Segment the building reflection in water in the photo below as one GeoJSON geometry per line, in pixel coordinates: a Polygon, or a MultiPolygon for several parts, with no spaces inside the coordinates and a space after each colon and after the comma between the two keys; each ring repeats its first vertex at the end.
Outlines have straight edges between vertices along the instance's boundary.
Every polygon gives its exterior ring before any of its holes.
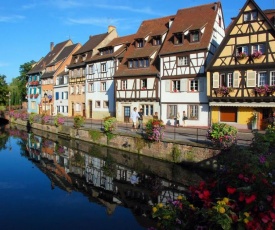
{"type": "Polygon", "coordinates": [[[170,200],[176,199],[179,195],[183,195],[188,186],[165,179],[152,174],[147,174],[142,171],[137,171],[117,162],[107,150],[107,155],[103,157],[95,151],[88,154],[80,150],[78,141],[75,149],[61,144],[57,141],[50,140],[31,133],[27,133],[26,150],[26,157],[34,163],[42,172],[46,174],[50,181],[50,185],[53,190],[57,186],[69,193],[73,191],[81,192],[88,198],[90,202],[95,202],[105,206],[108,215],[112,215],[115,211],[116,207],[120,205],[131,209],[140,224],[147,227],[155,225],[151,215],[152,205],[156,203],[162,203],[164,204],[170,200]]]}

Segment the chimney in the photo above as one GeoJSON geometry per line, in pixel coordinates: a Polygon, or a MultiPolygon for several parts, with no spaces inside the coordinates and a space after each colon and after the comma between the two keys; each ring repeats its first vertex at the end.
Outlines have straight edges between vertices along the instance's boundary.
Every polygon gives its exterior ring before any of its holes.
{"type": "Polygon", "coordinates": [[[52,51],[54,47],[54,42],[50,42],[50,51],[52,51]]]}
{"type": "Polygon", "coordinates": [[[116,27],[115,26],[109,25],[108,28],[108,33],[113,32],[111,31],[116,30],[116,27]]]}

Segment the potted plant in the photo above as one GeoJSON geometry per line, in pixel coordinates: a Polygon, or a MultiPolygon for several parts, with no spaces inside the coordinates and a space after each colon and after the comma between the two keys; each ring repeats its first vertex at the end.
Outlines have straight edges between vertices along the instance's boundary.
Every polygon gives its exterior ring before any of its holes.
{"type": "Polygon", "coordinates": [[[115,117],[107,116],[109,117],[105,117],[103,120],[104,131],[106,132],[110,132],[114,130],[115,130],[116,126],[116,123],[117,121],[115,117]]]}
{"type": "Polygon", "coordinates": [[[59,113],[55,116],[54,120],[54,124],[57,128],[58,127],[64,124],[65,123],[65,119],[63,115],[59,113]]]}
{"type": "Polygon", "coordinates": [[[159,141],[163,138],[164,132],[164,126],[165,128],[163,121],[158,119],[150,119],[146,124],[146,134],[148,139],[154,141],[159,141]]]}
{"type": "Polygon", "coordinates": [[[255,59],[256,57],[257,59],[262,58],[260,57],[264,54],[260,51],[257,51],[253,52],[251,56],[255,59]]]}
{"type": "Polygon", "coordinates": [[[236,57],[239,59],[243,59],[247,58],[248,55],[244,52],[239,52],[241,53],[238,53],[236,57]]]}
{"type": "Polygon", "coordinates": [[[83,126],[85,119],[85,118],[80,115],[78,115],[74,117],[74,127],[78,129],[79,128],[82,126],[83,126]]]}

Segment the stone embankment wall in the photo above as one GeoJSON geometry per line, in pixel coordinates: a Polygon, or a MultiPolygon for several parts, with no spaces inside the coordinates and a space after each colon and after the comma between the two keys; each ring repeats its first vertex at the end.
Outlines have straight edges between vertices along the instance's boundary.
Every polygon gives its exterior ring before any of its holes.
{"type": "MultiPolygon", "coordinates": [[[[49,132],[66,138],[84,141],[121,150],[146,156],[171,162],[194,164],[204,168],[217,168],[215,157],[216,158],[220,151],[201,144],[195,144],[172,141],[167,141],[153,142],[146,140],[140,135],[135,133],[129,134],[114,131],[111,139],[108,139],[104,132],[97,130],[88,129],[84,128],[76,129],[72,127],[64,126],[56,127],[52,125],[45,125],[34,123],[30,128],[40,130],[43,132],[49,132]],[[91,131],[95,133],[96,138],[93,139],[90,134],[91,131]]],[[[15,123],[22,125],[27,126],[27,121],[16,120],[15,123]]]]}

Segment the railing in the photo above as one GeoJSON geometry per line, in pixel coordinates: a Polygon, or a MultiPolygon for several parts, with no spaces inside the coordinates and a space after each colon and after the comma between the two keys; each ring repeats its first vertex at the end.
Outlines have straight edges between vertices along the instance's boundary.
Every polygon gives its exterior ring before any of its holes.
{"type": "MultiPolygon", "coordinates": [[[[210,146],[213,144],[206,137],[208,129],[207,127],[182,127],[170,126],[166,125],[164,132],[164,140],[169,141],[169,140],[183,142],[198,144],[202,144],[210,146]]],[[[244,131],[239,131],[237,137],[237,144],[246,146],[251,144],[253,138],[253,134],[251,130],[246,130],[244,131]]],[[[103,130],[103,120],[99,119],[86,119],[83,125],[83,128],[92,129],[103,130]]],[[[116,130],[123,133],[134,134],[132,126],[132,123],[117,122],[117,126],[116,130]]],[[[74,123],[73,117],[63,117],[65,121],[64,120],[64,125],[73,127],[74,123]]],[[[138,129],[137,134],[144,135],[146,132],[145,127],[145,123],[142,128],[138,129]]],[[[54,116],[50,116],[48,122],[45,124],[54,125],[54,116]]],[[[35,123],[41,123],[41,117],[37,120],[35,120],[35,123]]],[[[24,119],[28,121],[28,116],[24,119]]]]}

